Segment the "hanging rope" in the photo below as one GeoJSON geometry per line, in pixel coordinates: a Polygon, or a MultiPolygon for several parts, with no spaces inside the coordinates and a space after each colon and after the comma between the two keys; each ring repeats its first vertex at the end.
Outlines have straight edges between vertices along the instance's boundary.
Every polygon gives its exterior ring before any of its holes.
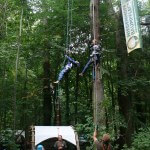
{"type": "Polygon", "coordinates": [[[70,12],[70,0],[68,0],[68,4],[67,15],[67,29],[66,42],[66,49],[68,49],[69,43],[69,26],[70,12]]]}
{"type": "MultiPolygon", "coordinates": [[[[73,25],[72,12],[73,0],[68,0],[67,7],[67,22],[66,37],[66,46],[65,55],[69,49],[69,47],[72,41],[72,23],[73,25]]],[[[60,87],[59,83],[58,83],[56,91],[57,103],[56,101],[57,105],[56,103],[57,109],[57,113],[60,113],[60,96],[59,98],[60,94],[60,87]]],[[[60,114],[56,114],[59,115],[59,119],[57,115],[57,118],[58,119],[57,122],[61,123],[59,122],[60,120],[60,114]]],[[[66,60],[66,59],[65,57],[63,64],[64,67],[66,60]]]]}
{"type": "Polygon", "coordinates": [[[66,37],[67,35],[66,40],[66,49],[69,49],[69,45],[71,44],[72,40],[72,27],[73,23],[72,14],[73,0],[68,0],[67,16],[67,32],[66,37]]]}
{"type": "Polygon", "coordinates": [[[70,13],[70,45],[72,42],[72,27],[73,23],[72,14],[73,9],[72,11],[73,5],[73,0],[71,0],[71,4],[70,13]]]}
{"type": "Polygon", "coordinates": [[[95,124],[95,128],[97,128],[98,123],[98,119],[97,116],[98,118],[98,114],[97,111],[98,113],[98,109],[97,96],[97,83],[96,85],[97,79],[97,70],[96,72],[97,68],[96,60],[94,60],[94,67],[93,65],[94,69],[94,109],[95,113],[94,111],[95,124]]]}
{"type": "Polygon", "coordinates": [[[96,39],[95,26],[95,0],[93,0],[93,35],[94,39],[96,39]]]}

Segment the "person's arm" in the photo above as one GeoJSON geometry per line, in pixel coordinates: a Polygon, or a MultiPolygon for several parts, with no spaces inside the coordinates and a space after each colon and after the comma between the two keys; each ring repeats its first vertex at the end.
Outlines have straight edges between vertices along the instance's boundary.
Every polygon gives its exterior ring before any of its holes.
{"type": "Polygon", "coordinates": [[[95,143],[97,140],[97,131],[95,130],[93,134],[93,139],[95,143]]]}
{"type": "Polygon", "coordinates": [[[65,56],[68,60],[74,64],[78,65],[79,63],[80,62],[76,61],[70,57],[66,55],[65,56]]]}

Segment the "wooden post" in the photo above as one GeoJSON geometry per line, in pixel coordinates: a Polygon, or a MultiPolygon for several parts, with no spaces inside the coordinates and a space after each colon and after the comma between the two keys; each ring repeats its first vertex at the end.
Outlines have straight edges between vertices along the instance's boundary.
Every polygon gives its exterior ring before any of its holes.
{"type": "Polygon", "coordinates": [[[75,133],[76,145],[77,150],[80,150],[79,141],[78,135],[76,131],[74,131],[75,133]]]}
{"type": "Polygon", "coordinates": [[[76,143],[76,146],[77,150],[80,150],[80,147],[78,134],[74,127],[72,126],[71,126],[74,131],[76,143]]]}
{"type": "Polygon", "coordinates": [[[35,129],[33,125],[32,124],[31,129],[32,138],[31,141],[31,146],[32,150],[35,150],[35,129]]]}
{"type": "MultiPolygon", "coordinates": [[[[102,124],[104,125],[104,115],[105,117],[104,113],[104,109],[102,107],[102,102],[104,98],[103,87],[102,79],[101,75],[100,64],[98,63],[94,69],[95,69],[95,78],[93,82],[93,97],[94,113],[94,121],[95,125],[101,125],[99,124],[103,125],[102,124]]],[[[91,22],[92,34],[92,38],[97,40],[99,44],[100,35],[99,28],[100,23],[99,22],[99,0],[91,0],[90,8],[91,22]]]]}

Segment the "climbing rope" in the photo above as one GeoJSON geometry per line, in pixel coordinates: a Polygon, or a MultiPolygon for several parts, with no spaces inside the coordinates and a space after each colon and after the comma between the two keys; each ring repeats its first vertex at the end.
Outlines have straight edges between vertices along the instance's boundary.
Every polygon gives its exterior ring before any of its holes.
{"type": "Polygon", "coordinates": [[[73,23],[72,14],[73,0],[68,0],[68,4],[67,7],[68,5],[67,12],[67,29],[66,33],[67,31],[66,38],[66,52],[68,48],[69,50],[69,45],[71,44],[72,40],[72,27],[73,23]]]}
{"type": "Polygon", "coordinates": [[[68,49],[69,43],[68,45],[69,41],[69,26],[70,12],[70,0],[68,0],[68,4],[67,15],[67,29],[66,33],[67,31],[66,38],[66,49],[68,49]]]}
{"type": "Polygon", "coordinates": [[[98,109],[97,106],[98,108],[97,97],[97,83],[96,85],[97,77],[97,66],[95,58],[94,60],[94,67],[93,65],[94,69],[94,92],[95,90],[94,95],[94,112],[95,110],[94,115],[95,125],[95,129],[96,128],[98,124],[98,119],[97,116],[98,118],[98,114],[97,111],[98,113],[98,109]]]}
{"type": "MultiPolygon", "coordinates": [[[[95,90],[94,95],[94,114],[95,128],[97,128],[98,122],[98,109],[97,94],[97,83],[96,85],[97,79],[97,66],[95,58],[94,59],[94,67],[93,65],[94,71],[94,92],[95,90]]],[[[96,39],[96,35],[95,24],[95,0],[93,0],[93,8],[92,6],[93,12],[93,33],[94,41],[96,39]]],[[[95,46],[95,43],[94,44],[95,46]]]]}
{"type": "Polygon", "coordinates": [[[72,42],[72,30],[73,20],[72,16],[73,10],[72,11],[73,5],[73,0],[71,0],[71,5],[70,12],[71,10],[70,15],[70,45],[72,42]]]}
{"type": "Polygon", "coordinates": [[[94,39],[96,39],[95,26],[95,10],[94,12],[95,8],[95,0],[93,0],[93,35],[94,39]]]}
{"type": "MultiPolygon", "coordinates": [[[[67,7],[67,22],[66,37],[66,46],[65,55],[69,49],[69,47],[72,41],[72,23],[73,25],[72,12],[73,0],[68,0],[67,7]]],[[[56,96],[57,100],[56,105],[57,103],[57,109],[60,109],[60,96],[59,98],[60,94],[60,87],[59,83],[58,83],[56,91],[56,96]]],[[[64,67],[67,58],[65,58],[63,64],[64,67]]],[[[58,110],[57,113],[59,112],[58,110]]]]}

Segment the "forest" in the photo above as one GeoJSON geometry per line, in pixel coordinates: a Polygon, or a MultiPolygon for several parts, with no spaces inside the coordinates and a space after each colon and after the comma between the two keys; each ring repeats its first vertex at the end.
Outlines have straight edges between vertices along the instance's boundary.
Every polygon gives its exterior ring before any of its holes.
{"type": "MultiPolygon", "coordinates": [[[[86,150],[94,149],[92,136],[94,131],[93,94],[93,85],[92,64],[87,70],[82,77],[80,74],[88,59],[91,53],[90,48],[93,38],[90,7],[90,2],[96,0],[1,0],[0,3],[0,150],[4,147],[8,150],[19,150],[18,145],[15,140],[15,131],[20,130],[25,133],[25,145],[30,142],[30,126],[74,126],[77,132],[79,137],[84,138],[86,142],[86,150]],[[67,73],[59,84],[54,83],[57,79],[60,71],[63,67],[66,60],[65,56],[67,47],[70,43],[73,47],[69,55],[80,63],[80,67],[73,67],[69,73],[67,73]]],[[[137,49],[128,54],[127,51],[120,0],[98,0],[99,43],[101,44],[100,71],[99,77],[101,80],[101,87],[103,90],[103,100],[100,107],[102,113],[98,115],[100,122],[98,126],[99,140],[104,133],[109,133],[111,137],[111,143],[116,150],[150,150],[150,0],[138,0],[138,4],[143,46],[143,49],[137,49]]],[[[27,146],[23,149],[28,150],[27,146]]]]}

